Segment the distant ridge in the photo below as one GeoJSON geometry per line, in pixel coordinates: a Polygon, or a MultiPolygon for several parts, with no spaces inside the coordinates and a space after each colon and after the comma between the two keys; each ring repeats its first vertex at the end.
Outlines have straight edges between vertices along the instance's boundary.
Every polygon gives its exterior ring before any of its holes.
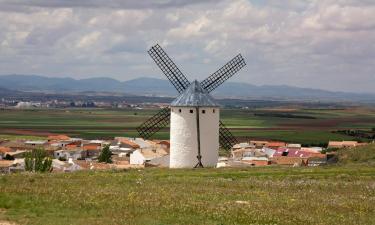
{"type": "MultiPolygon", "coordinates": [[[[61,93],[72,92],[105,92],[120,93],[136,95],[169,96],[175,96],[178,94],[167,80],[143,77],[123,82],[110,78],[101,77],[101,78],[76,79],[70,78],[53,78],[36,75],[2,75],[0,78],[0,93],[5,93],[9,90],[15,91],[36,92],[61,93]]],[[[270,85],[258,86],[246,83],[228,82],[222,85],[218,90],[213,92],[216,97],[227,98],[259,99],[276,100],[303,100],[326,101],[344,101],[375,102],[375,94],[364,94],[340,92],[335,92],[323,90],[306,88],[301,88],[283,85],[270,85]]]]}

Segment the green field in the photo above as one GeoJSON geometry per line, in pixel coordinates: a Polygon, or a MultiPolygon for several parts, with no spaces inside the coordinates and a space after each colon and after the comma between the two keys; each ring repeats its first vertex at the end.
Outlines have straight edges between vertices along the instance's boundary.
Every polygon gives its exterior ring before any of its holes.
{"type": "Polygon", "coordinates": [[[180,170],[158,169],[131,170],[119,172],[112,171],[102,172],[80,172],[64,174],[13,174],[0,177],[0,221],[14,221],[20,224],[175,224],[331,224],[375,224],[375,166],[352,165],[347,166],[316,168],[294,168],[278,167],[235,169],[200,169],[180,170]]]}
{"type": "MultiPolygon", "coordinates": [[[[305,144],[318,144],[326,142],[330,140],[352,140],[356,138],[340,134],[335,134],[330,131],[341,129],[370,129],[375,127],[375,109],[367,108],[353,108],[349,109],[302,109],[236,110],[222,110],[221,114],[221,118],[226,125],[230,128],[235,135],[244,139],[252,138],[271,139],[292,142],[299,142],[305,144]],[[285,117],[286,114],[292,118],[285,117]]],[[[0,137],[10,137],[14,135],[40,136],[42,137],[52,133],[66,134],[75,137],[92,138],[111,138],[115,136],[137,136],[135,128],[157,111],[153,110],[136,110],[126,109],[122,110],[102,109],[38,109],[26,110],[2,109],[0,112],[0,137]]],[[[167,139],[169,136],[167,128],[157,134],[153,137],[167,139]]]]}

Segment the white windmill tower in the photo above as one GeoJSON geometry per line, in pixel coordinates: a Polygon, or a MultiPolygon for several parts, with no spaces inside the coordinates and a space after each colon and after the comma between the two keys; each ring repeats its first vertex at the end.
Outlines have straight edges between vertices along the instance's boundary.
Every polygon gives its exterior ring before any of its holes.
{"type": "Polygon", "coordinates": [[[228,151],[237,141],[235,138],[219,119],[219,106],[209,93],[215,89],[246,65],[244,60],[240,54],[235,57],[217,71],[201,82],[195,81],[191,84],[159,45],[154,45],[148,52],[159,67],[164,73],[180,94],[171,104],[170,108],[164,108],[136,129],[145,140],[161,129],[167,126],[169,122],[171,123],[170,134],[171,147],[170,152],[170,168],[187,168],[209,166],[215,166],[217,162],[219,145],[228,151]]]}
{"type": "Polygon", "coordinates": [[[219,140],[219,106],[215,101],[201,86],[198,81],[194,81],[190,86],[171,103],[170,141],[170,168],[189,168],[201,166],[211,167],[216,166],[218,158],[219,140]]]}

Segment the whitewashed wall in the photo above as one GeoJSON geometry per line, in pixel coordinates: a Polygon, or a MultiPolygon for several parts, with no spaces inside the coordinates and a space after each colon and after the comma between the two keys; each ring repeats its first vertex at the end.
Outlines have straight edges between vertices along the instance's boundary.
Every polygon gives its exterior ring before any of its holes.
{"type": "Polygon", "coordinates": [[[144,163],[145,159],[144,157],[139,150],[138,150],[134,151],[134,152],[130,154],[130,164],[137,165],[142,165],[144,163]]]}
{"type": "MultiPolygon", "coordinates": [[[[171,143],[170,154],[170,168],[193,168],[197,163],[197,139],[196,116],[196,109],[187,107],[171,107],[171,132],[170,139],[171,143]],[[182,112],[178,112],[180,108],[182,112]],[[193,109],[193,113],[189,112],[193,109]]],[[[200,130],[201,146],[202,162],[205,167],[211,167],[216,166],[218,158],[219,140],[219,108],[210,108],[202,107],[200,110],[200,130]],[[206,110],[203,115],[202,110],[206,110]]]]}

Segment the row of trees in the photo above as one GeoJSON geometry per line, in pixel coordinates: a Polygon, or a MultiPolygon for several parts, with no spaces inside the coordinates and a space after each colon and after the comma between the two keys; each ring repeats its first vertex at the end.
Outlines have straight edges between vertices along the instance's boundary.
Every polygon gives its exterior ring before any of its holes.
{"type": "Polygon", "coordinates": [[[49,156],[48,158],[46,151],[43,149],[35,149],[30,152],[27,152],[25,156],[25,170],[31,172],[51,172],[53,168],[52,165],[52,160],[49,156]]]}

